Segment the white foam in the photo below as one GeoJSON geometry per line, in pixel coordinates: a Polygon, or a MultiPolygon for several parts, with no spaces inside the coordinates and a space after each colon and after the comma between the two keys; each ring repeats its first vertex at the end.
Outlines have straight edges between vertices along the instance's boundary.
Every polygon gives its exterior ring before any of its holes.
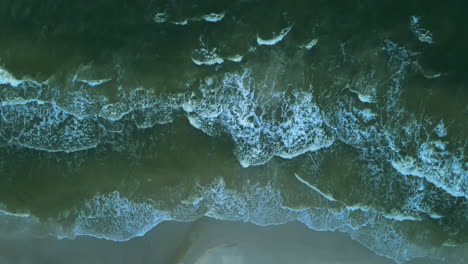
{"type": "Polygon", "coordinates": [[[31,214],[29,212],[21,213],[12,213],[5,210],[0,210],[0,214],[16,217],[25,218],[31,217],[31,214]]]}
{"type": "Polygon", "coordinates": [[[352,205],[346,205],[347,210],[351,211],[360,210],[358,211],[369,212],[371,210],[373,210],[370,206],[361,204],[354,204],[352,205]]]}
{"type": "Polygon", "coordinates": [[[151,203],[138,203],[121,196],[118,191],[109,194],[96,196],[92,199],[86,202],[84,206],[80,211],[75,223],[74,232],[77,235],[85,235],[117,241],[126,241],[135,237],[142,236],[162,221],[171,219],[166,212],[157,210],[151,203]]]}
{"type": "Polygon", "coordinates": [[[125,104],[121,103],[116,103],[114,104],[110,104],[104,105],[101,109],[99,113],[99,116],[108,120],[113,121],[117,121],[122,119],[123,117],[132,112],[132,109],[125,104]]]}
{"type": "Polygon", "coordinates": [[[277,98],[282,106],[278,105],[274,107],[281,107],[285,113],[284,120],[279,123],[275,120],[265,118],[256,114],[255,109],[259,107],[254,97],[253,80],[250,69],[240,74],[226,74],[222,81],[222,86],[214,90],[201,90],[203,95],[201,100],[189,100],[183,104],[183,109],[190,113],[189,120],[192,125],[210,134],[210,127],[216,124],[232,135],[235,145],[235,153],[241,165],[245,167],[263,164],[276,155],[281,157],[290,159],[306,152],[328,147],[335,141],[324,124],[319,108],[314,103],[313,95],[308,92],[295,92],[291,98],[282,98],[279,94],[277,98]],[[265,141],[261,138],[270,138],[271,141],[265,141]],[[292,113],[286,117],[286,112],[292,113]]]}
{"type": "Polygon", "coordinates": [[[96,123],[94,117],[84,116],[80,116],[82,110],[77,110],[71,105],[67,105],[68,110],[46,101],[34,99],[10,98],[10,100],[1,103],[2,110],[1,114],[4,120],[12,127],[17,129],[12,130],[12,136],[9,141],[9,144],[14,144],[25,147],[50,152],[73,152],[87,149],[94,148],[99,144],[99,138],[95,136],[98,132],[96,123]]]}
{"type": "Polygon", "coordinates": [[[229,61],[236,62],[242,62],[243,58],[243,56],[238,54],[237,55],[231,56],[227,58],[229,61]]]}
{"type": "MultiPolygon", "coordinates": [[[[222,21],[225,16],[224,12],[220,13],[213,13],[205,14],[199,17],[191,17],[180,20],[172,20],[171,23],[175,25],[184,26],[185,26],[192,22],[196,22],[203,21],[211,23],[216,23],[222,21]]],[[[169,14],[165,11],[158,11],[154,14],[153,18],[154,22],[158,24],[166,23],[169,19],[169,14]]]]}
{"type": "MultiPolygon", "coordinates": [[[[196,185],[192,193],[169,211],[161,211],[158,206],[166,208],[163,201],[156,202],[149,200],[142,202],[136,202],[129,199],[116,192],[105,194],[97,195],[85,203],[76,213],[76,219],[71,237],[78,234],[117,241],[125,241],[134,237],[141,236],[161,222],[166,220],[181,221],[192,221],[201,217],[206,216],[222,220],[234,220],[250,222],[261,226],[283,224],[297,219],[312,229],[320,231],[331,230],[337,230],[350,233],[352,237],[377,253],[394,259],[400,262],[417,257],[430,255],[436,257],[440,252],[436,253],[426,249],[422,249],[412,242],[407,240],[398,228],[398,222],[405,221],[416,221],[416,219],[398,214],[383,214],[368,207],[359,205],[338,207],[331,209],[327,207],[321,208],[309,207],[291,208],[291,206],[284,206],[283,193],[270,183],[265,185],[255,184],[247,184],[242,188],[230,189],[222,178],[218,178],[207,186],[196,185]]],[[[70,237],[66,227],[50,234],[60,237],[70,237]]],[[[297,179],[309,187],[314,187],[295,173],[297,179]]],[[[75,213],[65,214],[74,217],[75,213]]],[[[342,202],[337,201],[337,206],[342,202]]]]}
{"type": "Polygon", "coordinates": [[[358,93],[358,97],[361,102],[370,103],[375,103],[376,101],[375,97],[374,97],[370,95],[364,95],[360,93],[358,93]]]}
{"type": "Polygon", "coordinates": [[[102,84],[106,83],[112,80],[111,78],[105,78],[107,79],[91,80],[86,80],[80,79],[79,81],[93,87],[98,86],[102,84]]]}
{"type": "Polygon", "coordinates": [[[257,36],[257,44],[260,45],[265,45],[269,46],[274,45],[278,43],[284,39],[292,29],[293,25],[291,25],[281,30],[279,34],[270,39],[264,39],[257,36]]]}
{"type": "Polygon", "coordinates": [[[36,103],[39,105],[47,104],[50,103],[42,100],[34,99],[27,99],[16,97],[18,98],[9,98],[9,100],[7,101],[3,101],[1,102],[1,106],[9,106],[26,105],[32,103],[36,103]]]}
{"type": "Polygon", "coordinates": [[[188,25],[189,22],[188,19],[183,19],[185,20],[175,21],[170,22],[173,23],[175,25],[184,26],[188,25]]]}
{"type": "Polygon", "coordinates": [[[440,77],[443,76],[441,73],[438,73],[430,75],[428,74],[424,74],[424,77],[427,79],[435,79],[440,77]]]}
{"type": "Polygon", "coordinates": [[[388,219],[399,221],[420,221],[423,220],[419,217],[412,216],[408,215],[401,214],[395,213],[397,214],[384,214],[384,217],[388,219]]]}
{"type": "Polygon", "coordinates": [[[223,13],[213,13],[207,14],[202,16],[202,19],[208,22],[213,22],[213,23],[221,21],[224,17],[225,15],[224,11],[223,13]]]}
{"type": "Polygon", "coordinates": [[[412,31],[418,39],[421,42],[431,44],[433,43],[432,33],[428,30],[420,26],[420,18],[415,16],[412,16],[410,19],[410,27],[412,31]]]}
{"type": "Polygon", "coordinates": [[[313,39],[310,42],[303,46],[305,49],[310,50],[318,44],[319,39],[317,38],[313,39]]]}
{"type": "Polygon", "coordinates": [[[203,46],[199,49],[194,50],[192,60],[196,65],[213,65],[220,64],[224,63],[224,59],[218,55],[218,50],[219,49],[215,48],[210,49],[206,47],[202,40],[200,38],[201,46],[203,46]]]}
{"type": "Polygon", "coordinates": [[[19,80],[14,77],[11,73],[4,69],[0,67],[0,85],[9,85],[14,87],[18,87],[20,85],[24,82],[23,80],[19,80]]]}
{"type": "Polygon", "coordinates": [[[168,15],[165,11],[161,12],[159,11],[155,13],[153,17],[154,22],[159,24],[164,23],[168,20],[168,15]]]}
{"type": "Polygon", "coordinates": [[[347,87],[349,90],[357,95],[359,100],[364,103],[376,103],[377,101],[376,97],[374,95],[370,94],[364,94],[353,89],[351,89],[348,85],[347,87]]]}
{"type": "Polygon", "coordinates": [[[358,111],[358,114],[362,119],[365,123],[369,123],[371,121],[376,119],[377,118],[377,114],[376,114],[370,109],[366,109],[358,111]]]}
{"type": "Polygon", "coordinates": [[[447,130],[442,120],[441,120],[435,128],[434,130],[438,137],[442,138],[447,136],[447,130]]]}
{"type": "Polygon", "coordinates": [[[294,176],[295,174],[296,179],[300,181],[300,182],[304,184],[308,187],[312,189],[317,192],[328,200],[331,201],[335,202],[336,200],[330,194],[326,194],[319,190],[319,189],[308,182],[295,173],[294,176]]]}
{"type": "Polygon", "coordinates": [[[444,218],[444,216],[437,214],[430,214],[429,216],[433,219],[439,219],[444,218]]]}
{"type": "MultiPolygon", "coordinates": [[[[387,157],[396,157],[391,162],[394,168],[404,175],[416,174],[439,183],[438,187],[449,189],[459,186],[463,193],[466,180],[463,158],[447,151],[450,145],[441,140],[426,142],[418,151],[418,156],[398,157],[401,146],[398,141],[399,135],[389,130],[363,125],[377,118],[371,105],[365,105],[363,110],[353,107],[352,102],[358,102],[355,96],[334,114],[339,123],[324,122],[324,115],[314,100],[313,91],[293,92],[290,98],[279,92],[271,95],[278,100],[273,102],[286,113],[280,123],[255,112],[263,106],[258,100],[257,84],[251,71],[247,70],[242,73],[230,73],[218,78],[208,78],[201,82],[200,95],[186,96],[173,106],[168,102],[174,98],[164,98],[141,88],[135,90],[129,97],[130,103],[106,104],[98,109],[99,115],[116,122],[132,111],[151,112],[137,126],[142,128],[154,126],[155,114],[154,109],[175,109],[179,107],[186,111],[191,124],[209,134],[210,125],[230,133],[236,146],[236,154],[243,167],[265,163],[273,156],[291,158],[306,152],[329,146],[335,141],[327,132],[327,127],[332,125],[338,127],[334,131],[343,130],[340,140],[361,151],[367,149],[362,145],[389,141],[388,146],[380,145],[382,152],[390,152],[387,157]]],[[[260,225],[274,224],[299,219],[312,228],[319,230],[341,230],[351,232],[358,231],[378,238],[380,229],[382,234],[396,234],[382,241],[406,245],[397,233],[387,232],[385,228],[391,229],[393,222],[416,221],[421,219],[405,212],[382,213],[365,205],[346,205],[320,190],[296,174],[296,179],[328,200],[336,202],[338,209],[284,206],[279,190],[271,186],[254,185],[245,187],[241,192],[228,188],[226,183],[219,179],[208,188],[200,187],[201,192],[180,201],[180,206],[172,212],[161,212],[153,202],[134,202],[115,193],[94,198],[81,212],[77,221],[77,234],[84,234],[116,240],[122,240],[141,235],[161,221],[170,219],[185,220],[205,215],[219,219],[250,221],[260,225]],[[366,232],[365,228],[369,228],[373,232],[366,232]]],[[[355,92],[360,102],[375,103],[375,97],[355,92]]],[[[441,138],[448,134],[444,125],[438,124],[434,131],[441,138]]],[[[387,252],[385,247],[368,241],[367,245],[379,252],[387,252]]],[[[39,103],[40,101],[19,98],[18,104],[39,103]]],[[[408,251],[395,253],[405,255],[396,259],[400,260],[413,254],[410,247],[408,251]]],[[[396,51],[392,56],[396,61],[402,55],[396,51]]],[[[63,111],[53,114],[80,112],[85,110],[63,111]]],[[[430,212],[430,217],[438,219],[442,216],[430,212]]],[[[394,70],[400,74],[405,71],[403,66],[394,70]]],[[[82,113],[77,122],[85,120],[87,116],[82,113]]],[[[14,105],[14,100],[6,103],[14,105]]],[[[416,133],[409,129],[409,134],[416,133]]],[[[421,191],[421,186],[415,186],[421,191]]],[[[82,103],[87,108],[88,104],[82,103]]]]}
{"type": "Polygon", "coordinates": [[[464,169],[462,164],[463,156],[457,157],[442,149],[438,147],[438,142],[430,142],[421,145],[418,155],[418,158],[407,156],[391,161],[392,166],[400,173],[404,175],[410,175],[426,179],[437,187],[444,190],[451,195],[457,197],[468,197],[468,191],[465,186],[467,186],[468,176],[466,169],[464,169]]]}
{"type": "Polygon", "coordinates": [[[192,61],[197,65],[213,65],[220,64],[224,63],[224,59],[215,55],[211,56],[213,57],[205,57],[205,59],[203,60],[199,60],[192,57],[192,61]]]}
{"type": "Polygon", "coordinates": [[[456,242],[452,240],[448,240],[448,241],[443,242],[443,245],[447,247],[453,247],[451,248],[459,246],[456,242]]]}

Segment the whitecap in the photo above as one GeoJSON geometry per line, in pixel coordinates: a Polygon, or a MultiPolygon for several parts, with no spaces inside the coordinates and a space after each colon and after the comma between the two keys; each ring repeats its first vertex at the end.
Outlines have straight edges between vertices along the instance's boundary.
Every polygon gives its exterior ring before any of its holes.
{"type": "Polygon", "coordinates": [[[410,19],[410,27],[412,31],[413,32],[420,42],[431,44],[433,43],[433,40],[432,33],[428,30],[420,26],[420,18],[415,16],[412,16],[410,19]]]}
{"type": "Polygon", "coordinates": [[[220,64],[224,63],[224,59],[220,57],[216,56],[212,56],[211,58],[205,58],[205,60],[200,60],[193,58],[192,59],[193,62],[197,65],[213,65],[220,64]]]}
{"type": "MultiPolygon", "coordinates": [[[[364,103],[376,103],[377,101],[376,97],[374,95],[370,94],[365,94],[363,93],[350,88],[348,85],[347,87],[351,92],[356,94],[357,95],[359,100],[364,103]]],[[[372,91],[374,91],[373,89],[372,91]]]]}
{"type": "Polygon", "coordinates": [[[175,25],[184,26],[188,25],[188,21],[189,23],[188,19],[183,19],[185,20],[175,21],[170,22],[175,25]]]}
{"type": "Polygon", "coordinates": [[[132,201],[125,197],[121,196],[119,192],[115,191],[109,194],[98,195],[87,201],[79,212],[75,223],[74,230],[74,235],[84,235],[116,241],[126,241],[135,237],[142,236],[158,224],[165,220],[171,219],[166,212],[158,210],[150,203],[140,203],[132,201]]]}
{"type": "Polygon", "coordinates": [[[202,16],[202,19],[208,22],[213,22],[213,23],[221,21],[224,18],[225,14],[224,12],[220,13],[213,13],[207,14],[202,16]]]}
{"type": "Polygon", "coordinates": [[[80,79],[79,81],[93,87],[98,86],[102,84],[106,83],[112,80],[112,78],[105,78],[107,79],[91,80],[86,80],[80,79]]]}
{"type": "MultiPolygon", "coordinates": [[[[197,49],[193,52],[195,57],[191,58],[193,62],[197,65],[211,65],[220,64],[224,63],[224,59],[218,55],[218,51],[216,48],[210,49],[206,48],[202,47],[204,48],[197,49]]],[[[202,46],[204,46],[203,43],[202,46]]]]}
{"type": "Polygon", "coordinates": [[[434,129],[434,130],[438,137],[442,138],[447,136],[447,130],[442,120],[438,123],[438,124],[434,129]]]}
{"type": "Polygon", "coordinates": [[[243,58],[243,56],[238,54],[237,55],[231,56],[227,58],[229,61],[236,62],[242,62],[243,58]]]}
{"type": "Polygon", "coordinates": [[[423,220],[421,218],[409,215],[400,214],[396,213],[392,214],[383,214],[383,215],[385,218],[397,221],[419,221],[423,220]]]}
{"type": "Polygon", "coordinates": [[[296,174],[294,174],[297,180],[304,184],[308,187],[317,192],[325,198],[330,201],[334,201],[333,202],[337,201],[337,200],[333,198],[330,194],[326,194],[324,193],[316,187],[311,184],[305,180],[295,173],[296,174]]]}
{"type": "Polygon", "coordinates": [[[292,29],[293,25],[291,25],[281,30],[279,34],[270,39],[264,39],[257,36],[257,44],[260,45],[265,45],[269,46],[274,45],[278,43],[284,39],[292,29]]]}
{"type": "Polygon", "coordinates": [[[169,16],[168,15],[165,11],[161,12],[156,12],[153,17],[154,22],[159,24],[163,23],[167,21],[169,16]]]}
{"type": "Polygon", "coordinates": [[[310,42],[303,46],[302,47],[308,50],[310,50],[318,44],[319,39],[317,38],[313,39],[310,42]]]}
{"type": "Polygon", "coordinates": [[[19,80],[14,77],[11,73],[4,69],[0,67],[0,85],[9,85],[14,87],[18,87],[20,85],[24,82],[23,80],[19,80]]]}

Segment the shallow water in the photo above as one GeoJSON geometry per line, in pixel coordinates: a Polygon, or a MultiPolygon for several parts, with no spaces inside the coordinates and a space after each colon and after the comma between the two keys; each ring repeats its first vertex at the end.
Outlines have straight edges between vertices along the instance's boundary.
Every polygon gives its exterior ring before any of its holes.
{"type": "Polygon", "coordinates": [[[315,263],[368,263],[391,264],[396,263],[378,255],[347,238],[345,234],[330,232],[318,232],[311,230],[299,223],[289,223],[285,225],[261,227],[247,223],[202,219],[191,223],[169,222],[162,223],[143,237],[134,239],[124,243],[102,240],[86,237],[82,237],[72,240],[57,240],[53,238],[4,240],[0,241],[0,255],[5,263],[137,263],[224,263],[219,260],[220,254],[226,263],[309,263],[313,259],[315,263]],[[336,247],[340,247],[340,254],[336,254],[336,247]]]}
{"type": "Polygon", "coordinates": [[[438,1],[296,1],[292,4],[281,1],[93,1],[22,1],[0,2],[0,235],[5,238],[54,236],[58,238],[74,238],[82,235],[123,242],[143,235],[163,221],[193,221],[205,216],[220,220],[242,221],[264,226],[282,224],[296,220],[317,231],[341,231],[371,250],[400,263],[422,257],[428,257],[449,263],[465,263],[468,237],[468,163],[465,156],[467,145],[468,81],[465,76],[468,54],[465,48],[468,35],[464,33],[466,2],[453,0],[443,4],[438,1]]]}

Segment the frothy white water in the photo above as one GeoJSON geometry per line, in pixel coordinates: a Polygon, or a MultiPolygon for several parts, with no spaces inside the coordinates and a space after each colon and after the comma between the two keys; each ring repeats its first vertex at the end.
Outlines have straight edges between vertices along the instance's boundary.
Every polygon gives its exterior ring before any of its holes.
{"type": "Polygon", "coordinates": [[[416,16],[412,16],[410,19],[410,27],[415,36],[417,37],[420,42],[431,44],[433,43],[433,38],[432,33],[428,30],[424,28],[423,29],[420,25],[421,18],[416,16]]]}
{"type": "Polygon", "coordinates": [[[111,81],[113,79],[108,78],[107,79],[95,80],[78,80],[81,82],[93,87],[98,86],[104,83],[111,81]]]}
{"type": "Polygon", "coordinates": [[[307,50],[310,50],[318,44],[319,39],[317,38],[313,39],[310,42],[303,46],[301,46],[307,50]]]}
{"type": "Polygon", "coordinates": [[[203,60],[200,60],[192,58],[192,60],[195,64],[200,65],[211,65],[220,64],[224,63],[224,59],[220,57],[215,53],[211,53],[207,52],[204,56],[203,60]]]}
{"type": "Polygon", "coordinates": [[[155,23],[159,24],[164,23],[168,20],[169,16],[166,11],[158,11],[153,15],[153,19],[155,23]]]}
{"type": "MultiPolygon", "coordinates": [[[[400,263],[418,257],[428,256],[438,258],[442,258],[446,253],[443,248],[423,248],[405,238],[405,221],[417,221],[417,219],[403,218],[399,216],[386,215],[370,208],[363,209],[339,205],[332,210],[328,208],[307,207],[297,210],[286,207],[280,191],[271,184],[263,185],[256,184],[244,186],[241,192],[231,188],[221,179],[217,179],[208,186],[202,186],[198,185],[190,196],[168,211],[163,211],[158,209],[161,205],[161,201],[157,203],[150,200],[143,202],[136,202],[124,197],[117,192],[97,196],[86,202],[82,208],[78,208],[72,233],[66,233],[65,236],[86,235],[117,241],[124,241],[138,236],[142,236],[152,228],[163,221],[190,221],[206,216],[222,220],[232,220],[248,222],[263,226],[281,224],[294,220],[299,220],[312,229],[319,231],[337,231],[348,232],[352,237],[377,253],[394,259],[400,263]]],[[[334,203],[325,197],[316,196],[326,203],[334,203]]],[[[422,239],[429,234],[420,234],[422,239]]]]}
{"type": "Polygon", "coordinates": [[[279,34],[270,39],[264,39],[258,36],[257,37],[257,44],[261,46],[261,45],[265,45],[270,46],[274,45],[282,41],[288,34],[292,29],[293,25],[291,25],[281,30],[279,34]]]}
{"type": "MultiPolygon", "coordinates": [[[[356,94],[361,102],[366,103],[376,103],[377,101],[377,100],[373,94],[364,94],[353,89],[349,88],[350,91],[356,94]]],[[[375,89],[373,92],[375,93],[375,89]]]]}
{"type": "Polygon", "coordinates": [[[23,83],[23,81],[21,80],[17,80],[14,76],[4,69],[0,67],[0,85],[9,85],[14,87],[18,87],[19,85],[23,83]]]}
{"type": "Polygon", "coordinates": [[[182,20],[181,18],[175,19],[171,19],[171,15],[173,17],[178,17],[173,15],[169,14],[167,10],[163,11],[159,10],[154,13],[153,18],[154,22],[157,24],[163,24],[170,21],[170,23],[175,24],[173,25],[185,26],[189,25],[190,22],[198,22],[202,21],[210,23],[215,23],[219,22],[223,20],[225,16],[225,12],[217,13],[212,13],[204,14],[199,16],[183,18],[182,20]]]}
{"type": "Polygon", "coordinates": [[[177,20],[171,21],[172,24],[180,26],[187,26],[189,24],[189,20],[187,19],[183,19],[181,20],[177,20]]]}
{"type": "Polygon", "coordinates": [[[205,43],[202,37],[201,36],[199,40],[200,42],[200,48],[193,51],[193,55],[192,60],[196,65],[211,65],[220,64],[224,63],[224,59],[219,55],[219,52],[217,48],[209,48],[205,43]]]}
{"type": "Polygon", "coordinates": [[[419,152],[417,157],[407,156],[401,157],[400,159],[392,161],[391,165],[403,175],[411,175],[423,178],[456,197],[468,197],[468,177],[467,164],[463,162],[464,158],[463,148],[458,154],[453,154],[445,150],[445,144],[440,141],[434,141],[430,142],[424,143],[419,147],[419,152]]]}
{"type": "Polygon", "coordinates": [[[290,99],[278,93],[278,102],[282,103],[283,114],[282,115],[283,121],[279,123],[266,117],[265,113],[262,109],[263,106],[258,104],[254,98],[254,80],[251,71],[245,71],[241,74],[226,74],[222,80],[222,87],[207,87],[202,89],[202,98],[189,100],[183,107],[189,114],[191,124],[209,134],[212,124],[217,124],[230,134],[236,144],[235,152],[242,166],[246,167],[265,163],[275,155],[285,158],[292,158],[301,154],[330,146],[334,140],[324,122],[319,109],[315,103],[311,93],[301,92],[294,93],[290,99]]]}
{"type": "MultiPolygon", "coordinates": [[[[0,69],[1,109],[0,132],[1,144],[19,145],[52,152],[57,151],[71,152],[95,147],[106,142],[106,136],[124,133],[124,129],[145,129],[172,122],[175,111],[184,113],[192,125],[211,136],[230,135],[234,144],[234,151],[243,168],[263,164],[275,156],[291,159],[305,153],[331,147],[336,142],[341,142],[356,150],[356,160],[376,170],[374,176],[384,177],[393,172],[405,180],[424,184],[411,186],[394,211],[380,208],[381,201],[364,200],[362,204],[338,201],[339,195],[317,185],[305,177],[296,176],[300,186],[320,197],[315,206],[288,204],[278,186],[253,184],[241,190],[230,188],[221,179],[208,186],[198,186],[198,190],[169,210],[152,201],[134,201],[117,192],[96,196],[77,210],[73,230],[69,233],[55,232],[59,234],[88,235],[121,241],[140,236],[163,220],[189,221],[204,215],[220,219],[250,221],[260,225],[278,224],[297,219],[317,230],[344,230],[377,252],[402,261],[419,256],[430,255],[439,256],[438,249],[426,248],[405,238],[404,227],[418,221],[426,221],[426,213],[434,222],[446,220],[443,211],[424,199],[442,190],[453,196],[466,198],[467,182],[467,165],[463,151],[466,145],[451,138],[451,132],[441,122],[429,133],[439,139],[417,137],[424,128],[430,131],[432,127],[421,121],[416,121],[414,126],[407,125],[408,119],[415,120],[400,103],[406,73],[418,67],[415,54],[388,40],[383,49],[375,52],[379,56],[386,52],[389,58],[379,73],[362,74],[360,67],[366,69],[375,67],[352,57],[352,51],[343,49],[344,60],[349,61],[349,68],[336,68],[333,63],[327,64],[329,71],[322,75],[311,68],[321,68],[320,61],[314,61],[312,67],[297,68],[306,76],[303,84],[291,78],[279,88],[263,79],[285,78],[289,60],[278,56],[275,60],[286,65],[280,70],[261,75],[262,67],[271,67],[269,62],[252,67],[240,55],[229,57],[218,48],[202,46],[191,54],[194,65],[214,67],[193,67],[200,71],[216,69],[215,75],[201,80],[198,88],[197,81],[190,80],[190,91],[167,95],[157,94],[146,86],[123,92],[116,102],[94,95],[86,89],[104,84],[113,84],[107,76],[81,77],[75,81],[85,88],[67,87],[71,92],[48,97],[47,84],[26,80],[19,80],[5,70],[0,69]],[[354,67],[356,77],[340,73],[354,67]],[[322,85],[321,79],[325,79],[325,86],[332,82],[332,87],[312,87],[322,85]],[[421,192],[435,186],[425,198],[421,192]],[[322,103],[317,96],[333,98],[322,103]],[[220,71],[233,66],[228,73],[220,71]],[[350,78],[348,89],[343,88],[350,78]],[[224,63],[229,60],[240,64],[224,63]],[[246,65],[243,69],[233,68],[246,65]]],[[[206,27],[221,27],[226,23],[210,24],[222,21],[224,14],[213,14],[181,19],[159,11],[153,18],[156,23],[184,25],[207,22],[206,27]]],[[[432,33],[421,27],[420,18],[412,17],[410,28],[420,42],[432,43],[432,33]]],[[[269,38],[256,37],[257,45],[273,46],[285,40],[291,30],[292,25],[269,38]]],[[[319,39],[310,40],[303,48],[313,50],[314,55],[326,49],[327,39],[322,34],[319,49],[315,49],[319,39]]],[[[279,47],[259,49],[250,55],[253,59],[264,51],[276,51],[279,47]]],[[[431,236],[424,232],[417,237],[422,241],[431,236]]],[[[21,217],[10,214],[3,214],[7,217],[21,217]]],[[[159,29],[165,25],[153,25],[159,29]]],[[[426,75],[429,79],[438,75],[426,75]]]]}
{"type": "Polygon", "coordinates": [[[211,13],[202,16],[203,20],[207,21],[208,22],[213,22],[213,23],[221,21],[224,18],[225,14],[226,13],[211,13]]]}
{"type": "Polygon", "coordinates": [[[297,179],[302,183],[306,185],[306,186],[319,193],[324,197],[329,200],[332,201],[336,201],[331,195],[327,194],[326,194],[321,191],[316,187],[311,184],[299,176],[300,175],[295,174],[296,179],[297,179]]]}
{"type": "Polygon", "coordinates": [[[228,57],[228,61],[229,60],[233,62],[241,62],[243,60],[243,56],[241,55],[237,55],[239,54],[232,56],[228,57]]]}
{"type": "MultiPolygon", "coordinates": [[[[191,125],[212,136],[225,132],[231,136],[235,145],[234,151],[242,166],[247,167],[266,163],[274,156],[290,159],[308,152],[330,147],[337,139],[353,147],[373,149],[376,145],[389,151],[378,154],[382,160],[386,160],[401,174],[421,177],[454,196],[466,196],[468,178],[462,144],[456,154],[448,151],[443,141],[423,141],[412,136],[425,125],[419,123],[405,127],[405,135],[400,134],[399,127],[391,123],[379,125],[380,119],[378,111],[385,116],[394,111],[401,114],[390,117],[395,120],[403,118],[398,104],[402,81],[412,63],[412,53],[394,43],[387,41],[384,46],[390,57],[389,64],[392,84],[387,93],[377,100],[375,89],[375,72],[371,71],[351,86],[345,85],[348,90],[357,95],[356,99],[336,100],[331,111],[323,112],[314,96],[314,88],[296,90],[286,93],[273,90],[269,95],[269,101],[261,100],[259,85],[268,85],[256,76],[256,71],[246,67],[243,71],[215,75],[200,83],[198,91],[167,95],[156,95],[153,90],[139,87],[129,92],[120,91],[120,101],[110,104],[107,98],[93,96],[83,88],[60,96],[61,100],[40,96],[51,93],[49,84],[15,79],[10,73],[2,69],[4,87],[0,113],[5,126],[9,129],[7,143],[53,152],[71,152],[93,148],[104,142],[106,133],[121,133],[128,115],[139,129],[172,122],[174,111],[184,110],[191,125]],[[399,154],[410,144],[420,145],[417,156],[399,154]],[[363,107],[358,101],[368,105],[363,107]],[[271,113],[277,113],[273,118],[271,113]]],[[[193,62],[202,65],[210,65],[224,61],[217,53],[217,49],[209,49],[200,38],[199,58],[193,62]]],[[[448,132],[443,123],[439,123],[431,132],[441,138],[447,137],[448,132]]],[[[77,83],[84,71],[88,71],[89,67],[79,69],[72,79],[77,83]]],[[[97,79],[98,81],[86,81],[92,84],[103,84],[108,78],[97,79]]]]}
{"type": "Polygon", "coordinates": [[[122,196],[118,192],[114,192],[107,195],[103,195],[97,196],[86,202],[83,208],[79,210],[74,229],[74,235],[87,235],[117,241],[125,241],[134,237],[142,236],[162,221],[170,219],[168,213],[157,210],[151,203],[139,203],[133,202],[122,196]]]}

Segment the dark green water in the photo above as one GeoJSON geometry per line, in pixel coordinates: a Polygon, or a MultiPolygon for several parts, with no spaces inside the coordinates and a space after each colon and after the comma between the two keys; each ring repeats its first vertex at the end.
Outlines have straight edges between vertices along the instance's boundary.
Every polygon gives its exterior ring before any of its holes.
{"type": "Polygon", "coordinates": [[[121,242],[141,236],[163,221],[192,221],[205,216],[221,220],[239,220],[261,225],[281,224],[297,220],[318,231],[335,230],[344,232],[378,254],[403,262],[424,256],[446,263],[463,263],[467,260],[468,220],[467,128],[468,100],[466,11],[468,7],[464,1],[264,1],[24,1],[4,1],[0,2],[0,185],[0,236],[12,238],[25,231],[33,237],[53,236],[73,238],[82,234],[121,242]]]}

